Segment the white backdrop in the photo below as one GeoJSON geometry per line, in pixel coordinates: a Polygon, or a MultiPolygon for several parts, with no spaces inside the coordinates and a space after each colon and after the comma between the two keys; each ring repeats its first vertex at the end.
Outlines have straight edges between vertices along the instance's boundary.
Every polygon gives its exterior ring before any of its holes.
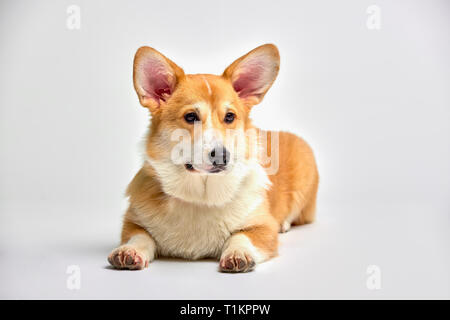
{"type": "Polygon", "coordinates": [[[0,282],[1,298],[428,298],[450,298],[450,200],[450,60],[450,3],[446,1],[233,1],[55,1],[1,1],[0,8],[0,282]],[[220,73],[235,59],[257,46],[268,42],[277,44],[281,55],[281,69],[278,78],[262,103],[253,109],[253,119],[261,128],[291,131],[304,137],[315,150],[321,176],[317,224],[296,229],[281,238],[280,256],[247,275],[224,275],[217,272],[215,262],[158,261],[142,272],[116,272],[106,268],[106,256],[118,241],[122,215],[126,206],[124,190],[142,162],[139,145],[147,128],[149,117],[146,110],[140,106],[132,84],[132,59],[138,47],[148,45],[159,50],[190,73],[220,73]],[[69,290],[66,285],[68,265],[79,265],[82,278],[80,290],[69,290]],[[382,286],[378,291],[366,287],[369,265],[376,265],[381,270],[382,286]],[[80,30],[67,28],[68,9],[72,4],[80,9],[80,30]],[[380,29],[369,29],[367,21],[373,13],[366,10],[373,4],[380,10],[380,29]]]}

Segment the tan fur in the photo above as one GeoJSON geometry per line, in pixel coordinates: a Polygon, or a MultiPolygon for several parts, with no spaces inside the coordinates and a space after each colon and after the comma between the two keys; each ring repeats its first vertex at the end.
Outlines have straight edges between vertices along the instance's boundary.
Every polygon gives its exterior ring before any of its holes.
{"type": "MultiPolygon", "coordinates": [[[[303,140],[290,133],[279,132],[279,169],[274,175],[267,175],[259,157],[250,151],[257,143],[248,138],[241,147],[242,155],[237,157],[236,168],[232,168],[228,175],[202,175],[188,171],[182,166],[176,166],[168,161],[170,151],[176,143],[167,137],[170,133],[179,128],[187,130],[193,135],[193,126],[184,120],[184,115],[189,112],[198,112],[204,130],[215,128],[225,147],[232,143],[226,136],[227,128],[242,132],[254,128],[249,116],[252,106],[260,102],[275,79],[279,66],[278,50],[272,45],[264,45],[253,50],[230,65],[221,76],[204,74],[198,75],[185,75],[181,68],[152,48],[144,47],[138,50],[134,63],[135,87],[142,105],[151,111],[152,121],[147,138],[146,151],[146,161],[127,189],[130,206],[125,216],[122,234],[122,245],[111,253],[109,260],[113,266],[126,269],[139,269],[145,267],[156,255],[180,257],[191,259],[210,257],[220,259],[220,270],[227,272],[243,272],[252,270],[255,265],[277,255],[278,231],[287,231],[291,224],[311,223],[315,216],[315,204],[318,185],[318,174],[312,150],[303,140]],[[174,90],[161,98],[152,98],[142,82],[146,75],[140,68],[145,65],[146,59],[159,62],[174,90]],[[238,79],[244,62],[264,65],[264,77],[260,91],[250,96],[242,97],[235,91],[232,85],[238,79]],[[236,115],[235,121],[229,125],[223,121],[225,114],[231,111],[236,115]]],[[[271,150],[270,138],[268,144],[262,146],[264,150],[271,150]]]]}
{"type": "MultiPolygon", "coordinates": [[[[292,213],[296,216],[292,221],[294,225],[299,225],[313,222],[315,217],[315,204],[318,187],[319,177],[313,153],[308,144],[302,139],[290,133],[284,132],[279,132],[279,151],[280,163],[278,172],[273,175],[269,175],[272,185],[268,195],[270,206],[270,211],[281,227],[286,218],[292,213]]],[[[270,140],[268,140],[268,147],[270,150],[270,140]]]]}

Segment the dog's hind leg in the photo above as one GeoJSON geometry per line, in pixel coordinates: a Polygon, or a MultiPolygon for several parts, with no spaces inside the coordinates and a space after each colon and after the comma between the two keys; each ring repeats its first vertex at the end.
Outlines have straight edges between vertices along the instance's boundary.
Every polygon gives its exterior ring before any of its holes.
{"type": "Polygon", "coordinates": [[[292,222],[293,225],[299,225],[308,224],[314,222],[316,214],[316,202],[318,185],[316,182],[316,184],[312,186],[309,197],[308,197],[307,201],[302,209],[300,214],[292,222]]]}

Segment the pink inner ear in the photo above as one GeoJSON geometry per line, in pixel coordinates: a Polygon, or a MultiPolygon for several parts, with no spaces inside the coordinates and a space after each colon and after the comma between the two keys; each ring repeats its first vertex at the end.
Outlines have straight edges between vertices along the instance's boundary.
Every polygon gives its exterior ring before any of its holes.
{"type": "Polygon", "coordinates": [[[160,61],[156,59],[151,59],[143,65],[144,80],[142,84],[142,87],[149,96],[157,101],[161,100],[165,101],[168,96],[172,93],[173,89],[173,84],[171,83],[172,77],[168,70],[166,65],[160,61]]]}
{"type": "Polygon", "coordinates": [[[239,72],[237,79],[233,82],[233,86],[235,90],[241,98],[245,98],[249,96],[256,96],[262,93],[265,83],[264,79],[265,75],[265,67],[262,61],[252,61],[245,64],[239,72]]]}

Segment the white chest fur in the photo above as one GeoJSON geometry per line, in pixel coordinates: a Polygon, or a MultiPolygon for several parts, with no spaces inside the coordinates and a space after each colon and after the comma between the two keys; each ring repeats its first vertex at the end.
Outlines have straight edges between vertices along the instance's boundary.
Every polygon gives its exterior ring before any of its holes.
{"type": "Polygon", "coordinates": [[[169,198],[165,211],[147,213],[139,216],[144,217],[140,222],[152,236],[156,242],[158,254],[165,256],[180,257],[190,259],[196,259],[210,257],[219,257],[225,242],[233,232],[245,227],[249,220],[260,214],[256,209],[264,199],[264,194],[268,179],[263,170],[257,169],[251,171],[241,182],[238,190],[230,201],[221,207],[191,203],[173,197],[169,198]]]}

